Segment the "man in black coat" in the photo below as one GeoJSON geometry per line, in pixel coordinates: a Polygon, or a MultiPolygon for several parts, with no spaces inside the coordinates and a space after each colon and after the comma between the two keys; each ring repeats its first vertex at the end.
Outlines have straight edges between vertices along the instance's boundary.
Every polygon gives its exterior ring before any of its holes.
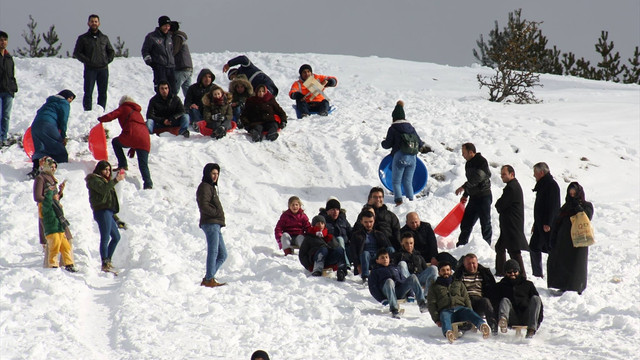
{"type": "Polygon", "coordinates": [[[404,277],[408,277],[413,274],[417,276],[421,285],[427,293],[432,282],[437,278],[438,274],[437,267],[433,266],[429,266],[419,252],[414,246],[415,242],[413,235],[411,232],[402,233],[401,248],[393,254],[391,262],[399,267],[404,277]]]}
{"type": "Polygon", "coordinates": [[[351,258],[357,271],[361,276],[363,283],[366,282],[369,276],[369,270],[372,263],[371,259],[376,259],[376,255],[377,251],[384,248],[390,253],[395,252],[389,241],[384,233],[375,229],[375,217],[372,211],[367,210],[363,210],[358,217],[360,219],[360,227],[353,231],[353,237],[351,241],[351,250],[352,254],[351,258]]]}
{"type": "Polygon", "coordinates": [[[406,215],[406,225],[399,230],[401,234],[408,232],[412,233],[414,240],[416,249],[424,259],[427,264],[437,266],[438,262],[438,249],[436,237],[430,223],[421,221],[421,220],[417,212],[411,212],[406,215]]]}
{"type": "Polygon", "coordinates": [[[542,161],[533,166],[533,175],[537,181],[533,191],[537,193],[534,208],[534,223],[532,229],[532,234],[529,246],[533,275],[537,277],[543,277],[542,256],[542,252],[548,252],[551,232],[551,226],[554,222],[558,214],[560,207],[560,190],[558,185],[549,171],[548,165],[542,161]]]}
{"type": "MultiPolygon", "coordinates": [[[[396,215],[388,209],[384,202],[384,190],[379,187],[373,187],[370,191],[367,204],[365,206],[371,206],[375,212],[375,229],[384,233],[394,250],[400,249],[400,228],[399,221],[396,215]]],[[[361,220],[359,216],[356,223],[354,226],[354,231],[361,229],[360,224],[361,220]]]]}
{"type": "Polygon", "coordinates": [[[158,20],[158,26],[154,31],[147,34],[144,41],[141,51],[144,62],[153,69],[154,87],[156,91],[160,81],[163,80],[168,81],[170,88],[172,94],[176,95],[178,90],[175,86],[176,81],[175,72],[175,60],[173,54],[173,42],[172,35],[169,31],[171,27],[171,19],[167,16],[161,16],[158,20]]]}
{"type": "Polygon", "coordinates": [[[188,89],[186,93],[184,103],[185,111],[188,113],[191,124],[201,121],[203,117],[203,106],[202,99],[205,94],[211,91],[215,77],[215,76],[211,70],[207,68],[203,68],[198,75],[196,83],[192,84],[188,89]]]}
{"type": "Polygon", "coordinates": [[[522,269],[521,275],[526,278],[526,274],[524,270],[524,266],[521,254],[521,250],[528,251],[529,247],[524,234],[524,203],[522,189],[518,181],[515,177],[515,171],[511,165],[504,165],[501,169],[501,179],[506,185],[500,198],[496,202],[495,207],[499,214],[500,226],[500,236],[495,246],[496,256],[496,261],[495,263],[497,276],[504,276],[503,266],[506,261],[506,256],[505,251],[508,251],[510,258],[516,260],[522,269]]]}
{"type": "Polygon", "coordinates": [[[477,220],[480,219],[483,239],[490,245],[492,236],[491,219],[491,210],[492,196],[490,188],[490,179],[491,175],[487,161],[480,153],[476,153],[476,149],[473,143],[466,143],[462,145],[462,156],[466,159],[465,170],[465,174],[467,181],[455,191],[456,196],[462,193],[461,202],[466,203],[469,196],[470,198],[465,210],[460,226],[461,232],[456,246],[461,246],[467,244],[473,227],[477,220]]]}
{"type": "Polygon", "coordinates": [[[332,198],[327,201],[325,208],[321,208],[318,215],[323,216],[326,221],[326,227],[328,231],[338,242],[342,246],[345,251],[345,262],[349,268],[351,262],[349,258],[351,252],[350,249],[350,239],[352,236],[352,227],[346,217],[346,211],[342,209],[339,200],[332,198]]]}
{"type": "Polygon", "coordinates": [[[178,134],[188,138],[190,134],[188,130],[189,118],[185,113],[183,105],[178,96],[170,93],[170,89],[169,82],[165,80],[161,80],[158,85],[158,93],[150,99],[146,115],[147,119],[147,126],[151,135],[162,128],[173,127],[179,127],[178,134]]]}
{"type": "Polygon", "coordinates": [[[346,272],[344,250],[326,229],[326,221],[323,216],[317,215],[311,221],[312,226],[308,230],[300,247],[299,256],[299,261],[304,267],[312,272],[312,276],[321,276],[324,268],[330,266],[335,266],[337,269],[337,280],[341,282],[345,280],[346,272]]]}
{"type": "Polygon", "coordinates": [[[458,267],[453,275],[454,279],[462,281],[467,291],[474,311],[485,318],[493,333],[497,334],[497,321],[495,315],[494,308],[491,301],[493,288],[495,285],[495,279],[490,270],[478,263],[477,255],[470,253],[461,258],[458,267]]]}
{"type": "Polygon", "coordinates": [[[504,268],[506,275],[494,288],[492,295],[492,301],[495,307],[499,309],[499,325],[501,332],[506,333],[508,326],[523,325],[527,325],[527,331],[526,338],[533,338],[543,319],[543,307],[541,299],[533,283],[525,279],[520,273],[520,268],[516,260],[510,259],[505,264],[504,268]]]}
{"type": "Polygon", "coordinates": [[[14,94],[18,91],[17,82],[15,76],[15,65],[12,57],[7,50],[8,40],[8,35],[5,31],[0,31],[0,117],[0,147],[9,145],[7,139],[10,116],[14,94]]]}
{"type": "Polygon", "coordinates": [[[109,77],[108,64],[112,62],[115,56],[115,52],[108,37],[99,30],[100,20],[98,15],[93,14],[88,17],[89,30],[85,33],[79,36],[75,45],[73,56],[84,64],[84,88],[83,107],[86,112],[92,110],[92,95],[95,84],[97,83],[98,89],[98,96],[97,103],[104,109],[106,109],[108,80],[109,77]]]}

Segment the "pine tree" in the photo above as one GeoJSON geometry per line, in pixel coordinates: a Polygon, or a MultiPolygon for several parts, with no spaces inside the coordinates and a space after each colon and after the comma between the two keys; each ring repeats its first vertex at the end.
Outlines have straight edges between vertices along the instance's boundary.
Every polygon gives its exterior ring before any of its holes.
{"type": "Polygon", "coordinates": [[[639,48],[637,45],[634,52],[633,57],[628,59],[630,67],[624,65],[623,82],[626,83],[631,83],[640,84],[640,53],[639,48]]]}
{"type": "Polygon", "coordinates": [[[37,25],[31,14],[29,17],[30,21],[27,25],[29,33],[23,31],[22,36],[25,40],[28,46],[26,47],[17,49],[16,51],[19,56],[26,57],[43,57],[43,50],[40,48],[41,36],[35,32],[37,25]]]}
{"type": "Polygon", "coordinates": [[[598,42],[595,46],[597,52],[602,56],[602,60],[597,65],[596,76],[596,80],[603,80],[617,82],[621,81],[618,76],[624,71],[620,67],[620,56],[618,52],[613,53],[614,44],[613,41],[609,43],[607,40],[608,36],[608,31],[602,31],[601,36],[598,40],[598,42]]]}
{"type": "Polygon", "coordinates": [[[44,56],[49,57],[53,57],[57,56],[61,48],[61,44],[56,46],[54,45],[58,42],[59,38],[55,30],[55,25],[51,25],[48,32],[45,35],[43,32],[43,38],[47,46],[42,49],[44,56]]]}
{"type": "Polygon", "coordinates": [[[124,49],[125,43],[125,42],[121,40],[120,36],[117,37],[117,42],[113,45],[115,52],[115,57],[123,57],[128,58],[129,54],[129,49],[124,49]]]}

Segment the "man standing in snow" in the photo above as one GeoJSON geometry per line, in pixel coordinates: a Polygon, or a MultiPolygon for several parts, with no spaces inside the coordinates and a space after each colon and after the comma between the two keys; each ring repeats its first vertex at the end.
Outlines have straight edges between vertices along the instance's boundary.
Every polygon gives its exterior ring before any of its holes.
{"type": "Polygon", "coordinates": [[[86,112],[92,110],[92,94],[96,82],[98,86],[98,104],[104,109],[106,108],[108,80],[109,77],[108,64],[112,62],[115,56],[115,52],[110,42],[108,37],[99,30],[100,20],[98,15],[90,14],[88,20],[89,31],[79,36],[75,45],[73,56],[84,64],[84,86],[83,107],[86,112]]]}
{"type": "Polygon", "coordinates": [[[154,88],[157,90],[158,85],[161,80],[167,81],[171,87],[171,93],[175,95],[179,92],[175,86],[176,82],[175,73],[175,62],[173,54],[173,42],[172,37],[169,31],[171,27],[171,19],[167,16],[161,16],[158,20],[158,26],[154,31],[147,34],[144,41],[141,52],[144,62],[153,69],[154,83],[154,88]]]}
{"type": "Polygon", "coordinates": [[[480,153],[476,153],[476,149],[473,143],[466,143],[462,145],[462,156],[466,159],[465,170],[465,174],[467,181],[455,191],[456,196],[462,193],[461,203],[466,203],[469,196],[470,198],[465,210],[460,226],[461,232],[456,246],[462,246],[467,244],[473,227],[477,220],[480,219],[483,239],[490,245],[492,236],[491,219],[491,210],[492,196],[490,188],[490,179],[491,175],[487,161],[480,153]]]}
{"type": "Polygon", "coordinates": [[[15,77],[15,67],[13,59],[7,50],[8,40],[8,35],[5,31],[0,31],[0,147],[9,145],[7,139],[11,109],[15,92],[17,92],[17,83],[15,77]]]}
{"type": "Polygon", "coordinates": [[[179,23],[176,21],[172,21],[170,30],[172,34],[173,48],[173,53],[175,64],[175,75],[176,81],[175,88],[175,92],[178,93],[179,89],[182,89],[183,96],[186,97],[188,89],[191,84],[191,80],[193,69],[192,60],[187,42],[188,36],[182,31],[180,31],[179,23]]]}
{"type": "Polygon", "coordinates": [[[516,260],[519,264],[522,270],[521,275],[526,278],[523,261],[521,254],[521,249],[526,251],[529,249],[524,232],[524,202],[522,189],[518,181],[515,177],[515,171],[511,165],[504,165],[501,169],[501,179],[506,185],[501,196],[496,202],[495,207],[499,214],[500,226],[500,235],[495,247],[496,254],[495,267],[497,276],[504,276],[503,268],[506,261],[506,256],[505,251],[508,251],[510,258],[516,260]]]}
{"type": "Polygon", "coordinates": [[[533,175],[537,181],[533,191],[537,193],[534,208],[534,223],[532,227],[532,234],[529,245],[533,276],[543,278],[542,256],[542,252],[547,252],[549,244],[551,232],[551,227],[560,209],[560,190],[558,185],[551,174],[547,164],[543,162],[539,162],[533,166],[533,175]]]}

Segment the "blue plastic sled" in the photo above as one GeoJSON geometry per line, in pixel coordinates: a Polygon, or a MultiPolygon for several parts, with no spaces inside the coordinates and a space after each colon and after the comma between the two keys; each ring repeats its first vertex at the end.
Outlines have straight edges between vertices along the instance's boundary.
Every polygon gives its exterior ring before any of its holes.
{"type": "MultiPolygon", "coordinates": [[[[416,157],[416,168],[414,173],[413,182],[414,194],[417,194],[425,188],[428,180],[428,171],[423,161],[418,157],[416,157]]],[[[393,157],[390,153],[381,161],[378,174],[383,186],[390,191],[393,192],[392,179],[392,165],[393,157]]],[[[404,187],[402,187],[402,194],[406,196],[404,187]]]]}
{"type": "MultiPolygon", "coordinates": [[[[301,119],[301,114],[298,110],[296,105],[292,105],[292,106],[296,113],[296,117],[299,119],[301,119]]],[[[330,106],[330,110],[329,108],[328,114],[330,114],[336,109],[335,106],[331,105],[330,106]]],[[[318,115],[318,112],[310,111],[310,114],[318,115]]]]}

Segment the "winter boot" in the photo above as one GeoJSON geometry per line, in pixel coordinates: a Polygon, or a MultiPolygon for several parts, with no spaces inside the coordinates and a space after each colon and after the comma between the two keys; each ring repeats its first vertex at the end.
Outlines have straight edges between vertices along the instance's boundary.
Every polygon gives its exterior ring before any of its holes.
{"type": "Polygon", "coordinates": [[[65,266],[65,270],[69,272],[74,273],[78,272],[78,271],[73,264],[70,264],[65,266]]]}
{"type": "Polygon", "coordinates": [[[498,327],[499,327],[501,332],[503,333],[507,333],[508,320],[504,317],[500,317],[500,319],[498,323],[498,327]]]}
{"type": "Polygon", "coordinates": [[[535,335],[536,331],[536,330],[532,328],[528,328],[527,331],[525,338],[530,339],[535,335]]]}
{"type": "Polygon", "coordinates": [[[418,300],[419,309],[421,313],[425,313],[428,312],[428,306],[426,302],[427,301],[421,300],[419,302],[418,300]]]}
{"type": "Polygon", "coordinates": [[[346,277],[347,271],[348,270],[344,267],[342,267],[338,269],[337,274],[337,281],[342,282],[344,282],[346,277]]]}

